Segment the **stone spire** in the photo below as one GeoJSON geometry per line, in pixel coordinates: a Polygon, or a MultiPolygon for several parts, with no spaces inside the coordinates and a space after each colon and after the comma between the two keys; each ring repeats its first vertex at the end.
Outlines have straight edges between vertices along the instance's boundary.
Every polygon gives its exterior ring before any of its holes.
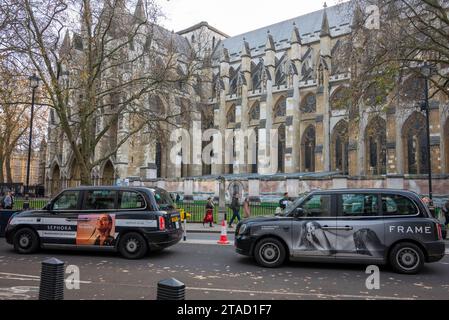
{"type": "Polygon", "coordinates": [[[359,27],[362,23],[363,25],[363,19],[364,19],[362,10],[360,7],[359,3],[356,0],[353,14],[352,27],[359,27]]]}
{"type": "Polygon", "coordinates": [[[242,50],[241,57],[250,57],[251,55],[251,51],[248,43],[244,37],[243,40],[243,45],[242,50]]]}
{"type": "Polygon", "coordinates": [[[146,14],[143,2],[143,0],[138,0],[137,4],[135,9],[134,16],[138,21],[142,22],[146,20],[146,14]]]}
{"type": "Polygon", "coordinates": [[[228,49],[223,46],[225,45],[223,45],[221,58],[221,62],[224,62],[229,63],[230,61],[228,49]]]}
{"type": "Polygon", "coordinates": [[[70,40],[69,31],[67,30],[64,37],[61,47],[59,52],[61,56],[64,55],[68,54],[70,50],[71,45],[70,40]]]}
{"type": "Polygon", "coordinates": [[[293,24],[293,29],[291,37],[291,44],[301,44],[301,40],[299,31],[294,21],[293,24]]]}
{"type": "Polygon", "coordinates": [[[269,51],[270,50],[275,51],[274,38],[273,40],[272,34],[271,36],[269,29],[267,32],[267,39],[265,47],[265,51],[269,51]]]}
{"type": "Polygon", "coordinates": [[[321,28],[320,37],[323,37],[330,36],[330,31],[328,19],[327,14],[327,5],[325,1],[324,5],[324,9],[323,14],[322,24],[321,28]]]}

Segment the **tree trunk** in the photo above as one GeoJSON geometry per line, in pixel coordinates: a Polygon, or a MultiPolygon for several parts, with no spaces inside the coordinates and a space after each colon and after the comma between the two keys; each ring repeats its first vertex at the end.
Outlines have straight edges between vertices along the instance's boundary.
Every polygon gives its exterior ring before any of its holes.
{"type": "Polygon", "coordinates": [[[4,176],[3,167],[4,159],[2,158],[0,158],[0,183],[4,183],[4,176]]]}
{"type": "Polygon", "coordinates": [[[7,179],[7,183],[13,183],[11,167],[11,157],[9,153],[5,158],[5,166],[7,179]]]}

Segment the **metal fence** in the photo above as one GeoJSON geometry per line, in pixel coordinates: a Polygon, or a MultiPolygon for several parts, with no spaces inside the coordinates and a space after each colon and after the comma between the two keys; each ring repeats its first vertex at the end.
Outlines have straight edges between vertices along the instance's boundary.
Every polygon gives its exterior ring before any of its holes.
{"type": "Polygon", "coordinates": [[[23,199],[25,198],[15,198],[14,201],[13,209],[16,210],[22,210],[24,206],[24,203],[27,202],[29,203],[29,208],[32,209],[42,209],[50,200],[51,199],[43,198],[31,198],[28,200],[23,199]]]}
{"type": "MultiPolygon", "coordinates": [[[[184,202],[181,201],[176,203],[177,208],[184,210],[192,216],[186,221],[191,222],[195,222],[199,223],[203,222],[206,212],[206,201],[184,202]]],[[[262,203],[258,204],[250,204],[250,217],[261,216],[274,216],[276,209],[279,205],[276,203],[262,203]]],[[[214,209],[214,222],[219,224],[218,217],[218,206],[216,205],[214,209]]],[[[233,214],[232,210],[226,206],[227,220],[229,222],[233,214]]],[[[240,215],[243,219],[243,206],[240,206],[240,215]]]]}
{"type": "MultiPolygon", "coordinates": [[[[202,222],[205,216],[206,210],[206,201],[202,201],[186,202],[180,201],[176,203],[176,208],[183,209],[191,215],[187,222],[202,222]]],[[[253,216],[267,216],[274,215],[275,211],[278,206],[278,203],[262,203],[258,204],[250,204],[250,214],[253,218],[253,216]]],[[[51,199],[45,198],[32,198],[28,200],[30,209],[42,209],[51,199]]],[[[24,204],[27,201],[23,198],[15,198],[14,203],[13,210],[23,210],[24,204]]],[[[218,220],[218,205],[215,206],[214,213],[214,223],[220,222],[218,220]]],[[[230,208],[226,207],[227,217],[228,222],[231,218],[233,213],[230,208]]],[[[240,211],[240,215],[243,219],[243,206],[241,206],[240,211]]]]}

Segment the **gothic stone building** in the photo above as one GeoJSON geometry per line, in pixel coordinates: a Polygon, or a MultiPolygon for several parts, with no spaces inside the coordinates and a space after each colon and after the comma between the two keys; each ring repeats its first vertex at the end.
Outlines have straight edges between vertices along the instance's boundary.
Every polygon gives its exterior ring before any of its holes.
{"type": "MultiPolygon", "coordinates": [[[[412,99],[406,99],[384,112],[372,112],[376,99],[370,99],[370,91],[360,107],[360,117],[356,125],[348,125],[347,110],[336,103],[350,80],[351,72],[340,59],[346,37],[350,34],[353,19],[347,2],[233,37],[229,37],[204,22],[176,34],[180,40],[195,46],[199,34],[207,34],[212,44],[212,64],[204,72],[213,81],[201,84],[200,92],[192,91],[189,99],[199,102],[199,109],[213,113],[213,121],[203,119],[202,128],[216,128],[225,136],[226,129],[254,129],[257,148],[253,150],[236,146],[225,150],[221,156],[233,159],[231,163],[206,165],[174,164],[169,161],[169,146],[153,142],[143,146],[131,140],[115,158],[108,161],[94,173],[99,184],[111,184],[117,179],[128,178],[136,183],[164,187],[170,191],[184,193],[186,198],[217,194],[218,188],[216,177],[224,174],[228,185],[237,185],[243,192],[254,198],[276,196],[287,190],[292,196],[316,188],[345,187],[389,187],[410,189],[422,193],[427,193],[427,167],[425,117],[412,99]],[[256,161],[251,164],[237,162],[235,158],[243,151],[245,161],[257,154],[259,159],[269,153],[267,146],[260,142],[265,140],[264,134],[271,129],[277,130],[277,155],[270,167],[263,167],[256,161]],[[152,175],[147,175],[147,169],[151,169],[152,175]]],[[[449,115],[447,98],[436,97],[430,104],[430,145],[435,194],[449,194],[449,115]]],[[[73,186],[76,173],[69,158],[60,152],[54,162],[55,150],[50,148],[47,166],[47,186],[73,186]]],[[[168,110],[180,100],[174,96],[163,104],[168,110]]],[[[414,88],[417,79],[410,78],[404,87],[414,88]]]]}

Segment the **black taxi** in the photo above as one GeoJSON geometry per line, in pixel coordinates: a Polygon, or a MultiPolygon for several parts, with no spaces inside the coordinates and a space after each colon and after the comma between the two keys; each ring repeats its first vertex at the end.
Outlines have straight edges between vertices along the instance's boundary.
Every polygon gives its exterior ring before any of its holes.
{"type": "Polygon", "coordinates": [[[34,252],[41,248],[68,248],[118,251],[123,257],[130,259],[140,259],[149,251],[157,251],[177,243],[181,240],[183,232],[180,216],[168,192],[160,188],[134,187],[79,187],[64,190],[60,193],[41,210],[24,211],[12,216],[5,230],[5,236],[8,243],[13,245],[16,252],[25,254],[34,252]]]}

